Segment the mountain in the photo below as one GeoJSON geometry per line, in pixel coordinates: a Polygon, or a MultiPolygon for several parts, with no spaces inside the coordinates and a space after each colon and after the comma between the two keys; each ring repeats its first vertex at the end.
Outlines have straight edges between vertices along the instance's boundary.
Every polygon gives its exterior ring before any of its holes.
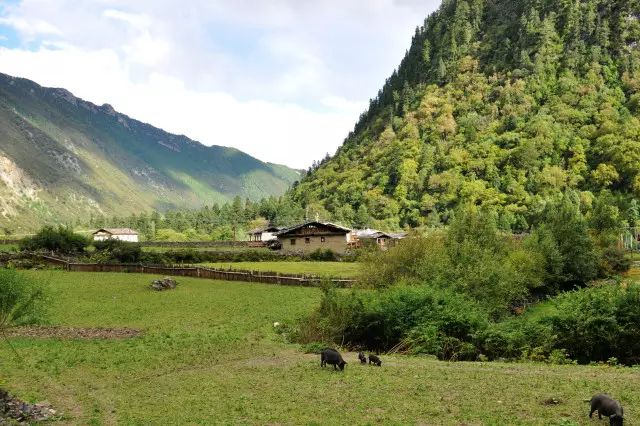
{"type": "Polygon", "coordinates": [[[587,210],[604,198],[629,222],[638,220],[638,200],[640,194],[640,2],[636,0],[445,0],[438,11],[428,17],[415,33],[409,51],[334,156],[317,163],[289,194],[311,210],[322,211],[342,222],[383,227],[434,225],[446,222],[456,207],[465,202],[494,208],[502,228],[516,231],[525,230],[549,199],[570,190],[587,210]]]}
{"type": "Polygon", "coordinates": [[[207,203],[228,201],[238,196],[255,200],[272,195],[282,195],[294,180],[299,179],[299,172],[280,165],[265,163],[235,149],[218,146],[205,146],[184,136],[171,134],[117,112],[108,104],[99,106],[75,97],[68,90],[42,87],[32,81],[0,74],[0,226],[10,229],[21,227],[31,228],[43,223],[58,222],[78,217],[87,218],[91,215],[139,213],[153,209],[165,210],[170,208],[197,207],[207,203]]]}

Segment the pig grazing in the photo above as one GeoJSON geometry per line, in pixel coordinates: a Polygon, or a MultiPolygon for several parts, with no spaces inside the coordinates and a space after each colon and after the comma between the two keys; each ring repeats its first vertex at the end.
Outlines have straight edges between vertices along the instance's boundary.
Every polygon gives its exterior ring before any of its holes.
{"type": "Polygon", "coordinates": [[[338,368],[343,371],[346,364],[341,355],[337,350],[329,348],[325,348],[321,353],[321,368],[329,364],[334,366],[334,370],[338,368]]]}
{"type": "Polygon", "coordinates": [[[609,417],[610,426],[623,426],[623,409],[619,402],[613,399],[609,396],[605,394],[597,394],[590,400],[591,408],[589,416],[590,418],[597,409],[599,418],[602,419],[602,416],[609,417]]]}
{"type": "Polygon", "coordinates": [[[382,362],[378,356],[370,354],[369,357],[369,364],[373,364],[380,367],[382,363],[382,362]]]}
{"type": "Polygon", "coordinates": [[[360,360],[361,364],[365,364],[367,363],[367,359],[364,353],[363,352],[359,352],[358,355],[358,359],[360,360]]]}

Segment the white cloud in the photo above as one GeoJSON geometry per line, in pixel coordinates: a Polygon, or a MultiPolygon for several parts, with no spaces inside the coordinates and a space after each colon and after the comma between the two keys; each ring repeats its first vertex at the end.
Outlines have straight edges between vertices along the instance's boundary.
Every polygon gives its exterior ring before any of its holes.
{"type": "Polygon", "coordinates": [[[129,13],[114,9],[107,9],[103,11],[103,16],[109,18],[125,22],[138,29],[144,29],[148,28],[151,24],[151,20],[147,15],[141,14],[135,14],[129,13]]]}
{"type": "Polygon", "coordinates": [[[318,112],[290,103],[282,103],[257,100],[241,101],[226,93],[194,91],[187,88],[181,80],[164,74],[153,73],[143,81],[135,83],[130,80],[126,65],[115,52],[108,50],[88,52],[68,47],[54,50],[42,49],[35,52],[0,49],[0,60],[3,72],[29,78],[47,86],[73,88],[74,94],[99,104],[108,103],[127,115],[174,133],[184,134],[203,143],[235,147],[265,161],[287,164],[296,167],[307,167],[309,162],[333,151],[351,128],[363,106],[338,98],[327,98],[326,103],[332,111],[318,112]]]}
{"type": "Polygon", "coordinates": [[[170,0],[46,0],[23,0],[20,4],[10,7],[0,22],[15,28],[23,38],[38,41],[36,50],[0,49],[0,71],[34,80],[43,85],[67,88],[78,96],[99,104],[110,103],[121,112],[172,132],[181,133],[207,144],[233,146],[264,160],[304,168],[338,147],[368,103],[403,56],[415,28],[440,0],[327,0],[320,2],[304,0],[192,0],[185,2],[170,0]]]}
{"type": "Polygon", "coordinates": [[[148,67],[152,67],[161,63],[169,58],[171,48],[169,42],[152,37],[149,32],[144,32],[144,33],[132,40],[131,43],[124,45],[122,49],[128,56],[131,61],[137,63],[144,65],[148,67]]]}
{"type": "Polygon", "coordinates": [[[12,27],[25,35],[30,36],[45,34],[62,35],[62,31],[54,25],[46,21],[39,19],[30,19],[32,20],[16,17],[11,17],[7,18],[0,18],[0,25],[4,25],[12,27]]]}

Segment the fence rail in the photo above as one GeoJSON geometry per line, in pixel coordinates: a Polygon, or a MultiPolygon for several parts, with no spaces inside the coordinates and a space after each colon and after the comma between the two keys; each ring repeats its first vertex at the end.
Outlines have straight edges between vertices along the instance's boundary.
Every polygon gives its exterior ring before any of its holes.
{"type": "Polygon", "coordinates": [[[182,248],[241,248],[246,247],[255,248],[266,247],[266,242],[234,241],[196,241],[186,242],[164,241],[144,241],[139,244],[144,247],[182,248]]]}
{"type": "Polygon", "coordinates": [[[145,273],[159,275],[178,276],[210,279],[228,281],[253,282],[260,283],[310,287],[317,286],[323,281],[329,281],[338,287],[344,288],[351,287],[356,280],[337,278],[324,278],[312,275],[296,274],[283,274],[275,272],[211,268],[194,265],[185,266],[165,265],[117,264],[77,263],[51,256],[41,255],[42,259],[49,263],[61,266],[66,270],[72,272],[106,272],[129,273],[145,273]]]}

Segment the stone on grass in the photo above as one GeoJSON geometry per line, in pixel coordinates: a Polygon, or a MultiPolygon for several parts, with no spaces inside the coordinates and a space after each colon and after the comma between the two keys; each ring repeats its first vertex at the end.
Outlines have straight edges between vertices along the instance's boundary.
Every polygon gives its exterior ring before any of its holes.
{"type": "Polygon", "coordinates": [[[162,279],[154,280],[151,285],[152,290],[161,291],[175,289],[177,285],[177,283],[175,279],[169,277],[165,277],[162,279]]]}
{"type": "Polygon", "coordinates": [[[51,408],[48,402],[29,404],[14,397],[4,390],[0,389],[0,425],[7,424],[30,424],[37,422],[41,422],[49,420],[56,416],[56,411],[51,408]],[[8,423],[8,420],[13,421],[8,423]]]}

